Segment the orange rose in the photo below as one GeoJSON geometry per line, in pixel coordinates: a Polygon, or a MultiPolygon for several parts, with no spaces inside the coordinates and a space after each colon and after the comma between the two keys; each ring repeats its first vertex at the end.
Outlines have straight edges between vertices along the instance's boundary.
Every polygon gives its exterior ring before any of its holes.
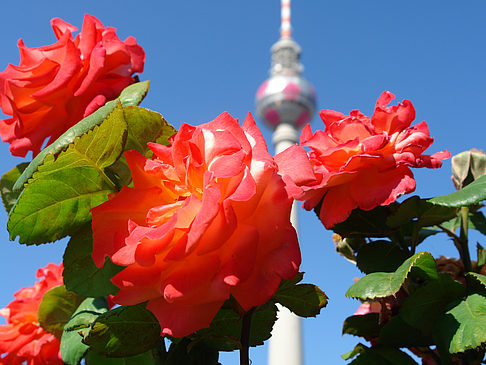
{"type": "Polygon", "coordinates": [[[355,110],[348,116],[335,111],[323,110],[320,115],[325,125],[325,131],[320,130],[313,134],[309,124],[303,129],[300,139],[300,146],[295,145],[275,157],[285,181],[289,192],[294,198],[305,201],[303,207],[310,211],[322,201],[319,217],[327,229],[347,219],[353,209],[371,210],[378,205],[387,205],[392,203],[400,196],[414,191],[416,184],[410,167],[420,167],[437,168],[442,165],[442,159],[450,157],[450,153],[445,151],[429,155],[422,154],[433,142],[426,123],[422,122],[414,126],[410,126],[415,117],[415,111],[410,101],[406,100],[395,106],[386,106],[395,96],[385,90],[377,100],[374,115],[370,118],[355,110]],[[302,146],[309,147],[310,151],[306,153],[302,146]]]}
{"type": "Polygon", "coordinates": [[[3,112],[13,117],[0,121],[0,135],[3,141],[10,143],[10,150],[13,155],[25,157],[28,151],[33,151],[34,156],[39,153],[46,138],[49,144],[58,138],[66,130],[110,100],[116,98],[124,88],[135,81],[132,74],[143,71],[145,55],[143,50],[132,36],[122,42],[116,35],[115,28],[109,27],[105,28],[98,19],[90,15],[85,15],[82,31],[73,39],[72,33],[78,29],[58,18],[51,19],[51,24],[58,41],[54,44],[36,48],[28,48],[19,39],[20,62],[18,66],[10,65],[0,75],[0,106],[3,112]]]}
{"type": "Polygon", "coordinates": [[[38,324],[38,319],[37,314],[39,306],[45,293],[52,288],[63,284],[62,274],[63,266],[50,263],[44,268],[39,269],[36,276],[41,279],[33,287],[23,288],[14,294],[15,298],[7,307],[0,310],[0,315],[6,318],[8,324],[4,325],[0,325],[0,364],[18,365],[22,364],[35,365],[62,365],[63,363],[60,354],[60,341],[53,335],[43,330],[38,324]]]}
{"type": "Polygon", "coordinates": [[[228,113],[223,113],[213,121],[196,127],[184,124],[172,139],[172,146],[148,144],[155,155],[151,161],[135,151],[124,153],[133,176],[134,188],[124,187],[108,201],[93,209],[93,258],[98,267],[103,265],[105,256],[109,256],[114,263],[127,267],[111,280],[120,290],[113,299],[116,304],[130,305],[148,301],[147,307],[159,320],[163,334],[181,337],[208,326],[223,303],[231,294],[246,311],[267,302],[276,291],[282,279],[292,279],[298,271],[301,259],[296,234],[289,220],[291,204],[273,158],[268,152],[265,142],[252,117],[248,115],[242,127],[228,113]]]}

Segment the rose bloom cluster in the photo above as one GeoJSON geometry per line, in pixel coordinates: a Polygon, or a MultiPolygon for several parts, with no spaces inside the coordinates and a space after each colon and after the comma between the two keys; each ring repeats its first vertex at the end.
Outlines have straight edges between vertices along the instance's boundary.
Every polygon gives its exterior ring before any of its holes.
{"type": "Polygon", "coordinates": [[[434,142],[424,121],[411,127],[412,122],[415,118],[415,111],[410,101],[406,100],[397,105],[387,106],[395,96],[385,90],[377,100],[374,113],[371,118],[354,109],[349,115],[329,110],[321,110],[320,116],[325,125],[325,131],[312,132],[309,124],[305,127],[300,137],[300,145],[295,145],[275,157],[290,193],[295,199],[305,201],[303,207],[309,211],[321,203],[320,219],[327,229],[347,219],[353,209],[358,208],[367,211],[379,205],[383,206],[393,203],[400,196],[414,191],[416,186],[411,167],[439,168],[443,159],[450,157],[450,153],[445,151],[429,155],[422,154],[434,142]],[[311,150],[306,152],[305,147],[311,150]]]}
{"type": "Polygon", "coordinates": [[[0,135],[3,141],[10,143],[10,152],[15,156],[24,156],[31,150],[34,156],[39,153],[46,139],[49,145],[69,128],[110,100],[116,98],[124,88],[135,81],[133,74],[143,71],[145,56],[143,49],[138,45],[135,38],[129,36],[124,42],[118,38],[113,27],[105,27],[95,16],[85,15],[82,31],[73,39],[72,33],[78,28],[58,18],[51,19],[51,25],[58,40],[55,44],[34,48],[28,48],[19,39],[20,62],[18,66],[10,65],[0,75],[0,105],[2,112],[13,117],[0,121],[0,135]]]}
{"type": "Polygon", "coordinates": [[[211,122],[194,127],[184,123],[169,146],[149,143],[154,155],[150,160],[135,151],[126,152],[125,156],[133,177],[133,188],[124,186],[121,191],[110,196],[110,200],[92,209],[93,247],[93,258],[97,266],[102,267],[108,255],[114,263],[127,267],[111,279],[120,290],[112,301],[122,305],[131,305],[148,301],[147,307],[159,320],[163,334],[181,337],[208,326],[224,302],[232,295],[245,311],[268,301],[276,291],[282,279],[291,279],[297,274],[301,259],[296,233],[290,222],[291,200],[287,194],[276,163],[268,152],[264,139],[250,114],[242,126],[226,112],[211,122]]]}
{"type": "Polygon", "coordinates": [[[8,324],[0,325],[0,364],[11,365],[23,364],[32,365],[60,365],[64,364],[60,355],[60,341],[53,335],[45,331],[39,326],[37,313],[40,304],[45,293],[52,288],[63,284],[62,274],[63,266],[51,263],[37,271],[37,277],[41,279],[31,287],[23,288],[14,294],[15,298],[7,307],[0,310],[0,315],[6,318],[8,324]]]}

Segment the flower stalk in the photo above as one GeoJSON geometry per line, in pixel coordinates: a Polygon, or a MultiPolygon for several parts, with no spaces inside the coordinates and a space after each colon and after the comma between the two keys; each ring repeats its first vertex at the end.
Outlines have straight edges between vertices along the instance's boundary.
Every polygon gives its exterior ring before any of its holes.
{"type": "Polygon", "coordinates": [[[468,244],[468,234],[469,212],[469,207],[463,206],[461,209],[461,219],[460,234],[459,238],[460,238],[459,242],[461,246],[461,258],[463,262],[466,273],[472,271],[472,266],[471,261],[468,244]]]}
{"type": "Polygon", "coordinates": [[[250,343],[251,323],[253,313],[254,309],[250,309],[249,311],[244,314],[242,322],[242,327],[240,339],[241,344],[240,353],[240,365],[250,365],[249,352],[250,343]]]}

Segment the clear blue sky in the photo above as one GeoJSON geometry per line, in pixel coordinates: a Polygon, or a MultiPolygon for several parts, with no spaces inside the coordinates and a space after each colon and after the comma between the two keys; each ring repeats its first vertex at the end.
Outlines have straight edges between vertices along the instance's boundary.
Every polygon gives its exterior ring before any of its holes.
{"type": "MultiPolygon", "coordinates": [[[[376,99],[383,90],[391,90],[399,100],[410,99],[416,109],[417,123],[425,119],[435,140],[430,153],[445,149],[455,154],[472,147],[486,149],[486,117],[484,111],[486,96],[486,2],[479,0],[460,2],[454,0],[364,1],[360,0],[324,1],[311,0],[301,1],[293,0],[292,5],[293,36],[303,49],[304,76],[315,85],[318,97],[318,109],[333,109],[346,113],[357,108],[370,116],[376,99]]],[[[58,16],[80,28],[84,12],[96,15],[105,25],[116,26],[120,38],[135,36],[147,53],[146,68],[140,79],[151,80],[151,90],[143,105],[160,112],[177,127],[183,122],[197,124],[211,120],[224,110],[243,120],[248,111],[254,112],[254,96],[258,86],[266,77],[270,65],[269,48],[279,37],[280,0],[146,1],[32,1],[7,1],[2,4],[2,21],[0,25],[0,70],[19,60],[16,42],[21,36],[29,47],[53,43],[55,38],[49,24],[51,18],[58,16]]],[[[338,355],[351,349],[359,340],[350,336],[341,337],[341,326],[344,319],[355,311],[359,303],[344,297],[345,291],[360,274],[356,268],[334,252],[331,234],[322,227],[312,212],[300,212],[300,240],[306,281],[318,284],[330,297],[329,303],[318,318],[304,321],[304,351],[306,364],[345,364],[338,355]]],[[[0,212],[0,250],[2,261],[0,268],[0,307],[5,306],[19,287],[32,285],[36,269],[50,262],[60,262],[65,245],[63,241],[37,247],[26,247],[8,241],[5,212],[0,212]]],[[[425,197],[452,192],[449,160],[440,170],[416,171],[417,193],[425,197]]],[[[0,173],[25,160],[9,156],[8,145],[1,143],[0,148],[0,173]]],[[[451,244],[444,238],[423,244],[422,248],[453,255],[451,244]]],[[[253,364],[266,364],[266,346],[251,351],[253,364]]],[[[221,356],[222,365],[237,364],[237,355],[221,356]]],[[[270,131],[262,126],[266,139],[270,142],[270,131]]],[[[313,122],[314,129],[322,125],[316,116],[313,122]]]]}

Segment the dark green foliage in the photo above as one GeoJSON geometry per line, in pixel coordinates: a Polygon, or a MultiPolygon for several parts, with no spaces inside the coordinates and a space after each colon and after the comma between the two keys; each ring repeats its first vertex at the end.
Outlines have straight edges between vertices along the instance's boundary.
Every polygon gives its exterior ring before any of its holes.
{"type": "Polygon", "coordinates": [[[14,206],[21,192],[20,190],[13,190],[13,186],[22,173],[27,167],[30,163],[21,163],[13,168],[2,176],[0,180],[0,192],[3,204],[5,209],[8,214],[13,206],[14,206]]]}
{"type": "Polygon", "coordinates": [[[83,342],[88,345],[95,351],[103,355],[110,357],[126,357],[133,356],[148,351],[157,345],[160,341],[159,335],[161,331],[159,323],[153,314],[145,308],[145,303],[133,306],[122,306],[111,310],[97,317],[90,329],[83,338],[83,342]]]}
{"type": "Polygon", "coordinates": [[[60,338],[61,338],[65,325],[69,320],[84,298],[71,291],[66,290],[65,286],[59,286],[51,289],[44,294],[42,301],[39,306],[38,313],[38,321],[42,328],[60,338]]]}
{"type": "Polygon", "coordinates": [[[86,297],[99,297],[118,293],[118,288],[109,280],[115,275],[123,269],[123,267],[113,264],[109,258],[107,258],[103,267],[99,268],[95,265],[91,256],[93,243],[91,227],[88,225],[71,237],[63,257],[64,270],[63,271],[63,278],[67,289],[86,297]]]}
{"type": "MultiPolygon", "coordinates": [[[[202,341],[207,344],[220,351],[232,351],[241,347],[240,341],[242,325],[242,316],[235,312],[228,301],[218,312],[208,328],[197,331],[195,338],[196,342],[202,341]]],[[[256,346],[263,345],[264,341],[270,338],[272,329],[277,317],[277,309],[274,303],[269,302],[256,308],[253,312],[251,320],[250,346],[256,346]]]]}
{"type": "Polygon", "coordinates": [[[101,124],[75,140],[71,145],[56,158],[52,155],[47,156],[22,192],[11,211],[7,226],[12,240],[19,235],[19,242],[27,244],[39,244],[54,241],[74,233],[91,219],[90,209],[107,200],[108,194],[117,190],[116,186],[110,178],[103,171],[117,161],[123,149],[127,135],[127,128],[124,118],[122,107],[118,106],[101,124]]]}
{"type": "Polygon", "coordinates": [[[60,348],[63,361],[68,365],[78,365],[85,354],[89,347],[82,342],[83,334],[86,334],[90,327],[97,317],[108,310],[108,304],[105,298],[86,298],[79,306],[73,314],[64,328],[64,331],[62,335],[60,348]]]}

